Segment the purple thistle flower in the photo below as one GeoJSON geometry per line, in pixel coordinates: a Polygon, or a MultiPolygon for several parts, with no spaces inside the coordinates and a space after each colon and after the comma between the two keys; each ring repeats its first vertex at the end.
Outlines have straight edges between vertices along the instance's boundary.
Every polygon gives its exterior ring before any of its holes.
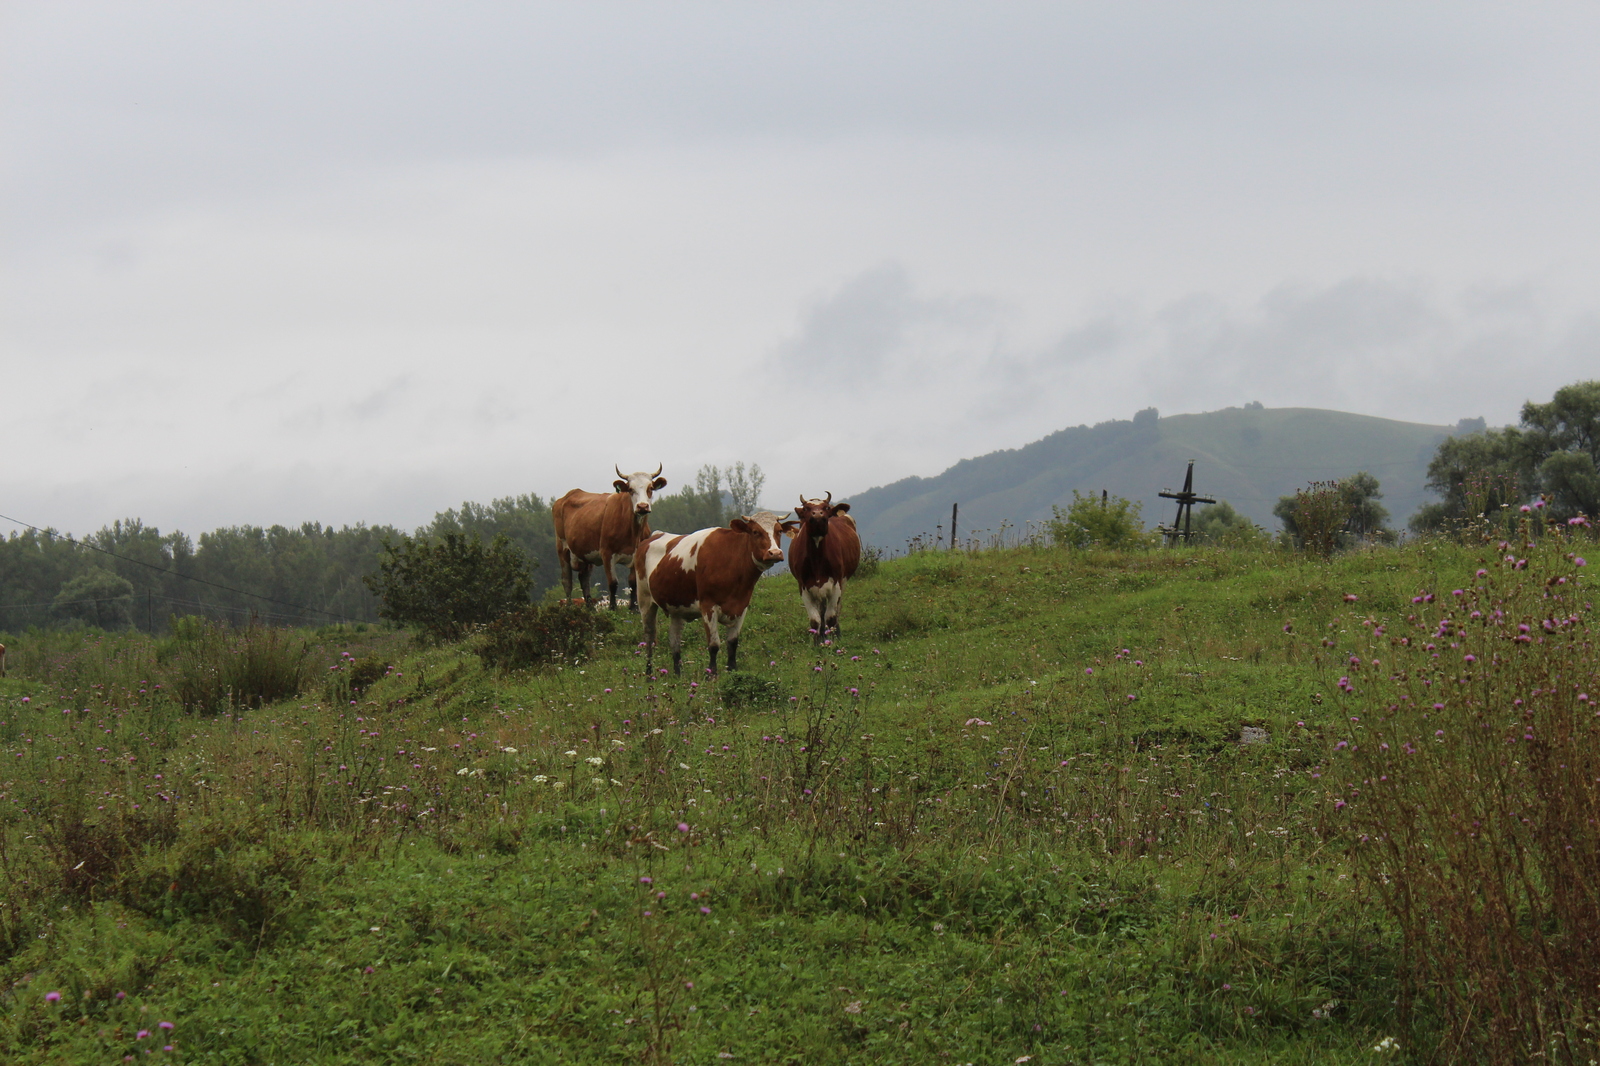
{"type": "Polygon", "coordinates": [[[681,822],[677,825],[678,831],[687,833],[691,827],[687,823],[681,822]]]}
{"type": "Polygon", "coordinates": [[[174,1027],[174,1023],[167,1021],[161,1021],[158,1024],[158,1028],[171,1031],[174,1027]]]}
{"type": "Polygon", "coordinates": [[[45,994],[45,1001],[52,1003],[58,1002],[61,998],[61,993],[58,991],[52,991],[45,994]]]}

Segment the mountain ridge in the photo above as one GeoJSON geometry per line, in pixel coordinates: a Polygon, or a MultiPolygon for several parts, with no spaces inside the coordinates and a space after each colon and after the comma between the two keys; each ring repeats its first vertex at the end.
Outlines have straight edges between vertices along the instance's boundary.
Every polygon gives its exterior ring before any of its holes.
{"type": "Polygon", "coordinates": [[[1015,530],[1050,519],[1052,505],[1070,503],[1072,490],[1098,495],[1102,490],[1141,503],[1147,525],[1170,520],[1177,507],[1158,493],[1181,487],[1189,459],[1195,460],[1194,490],[1201,496],[1228,500],[1239,512],[1272,531],[1279,527],[1271,509],[1278,499],[1313,481],[1337,480],[1365,469],[1379,479],[1392,528],[1399,528],[1428,497],[1426,469],[1440,442],[1459,430],[1457,426],[1418,423],[1316,408],[1271,408],[1254,405],[1163,417],[1151,407],[1129,419],[1063,428],[1028,444],[960,460],[936,476],[910,476],[851,496],[852,512],[866,542],[894,550],[914,536],[940,531],[947,537],[951,505],[958,503],[960,536],[992,537],[1005,523],[1015,530]]]}

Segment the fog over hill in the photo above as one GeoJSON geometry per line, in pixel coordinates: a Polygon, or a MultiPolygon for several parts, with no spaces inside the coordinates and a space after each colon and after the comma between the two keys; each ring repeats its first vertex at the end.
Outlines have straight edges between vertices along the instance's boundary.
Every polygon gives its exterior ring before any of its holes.
{"type": "Polygon", "coordinates": [[[1270,510],[1279,498],[1314,480],[1334,480],[1365,470],[1379,479],[1393,527],[1399,528],[1430,495],[1425,487],[1426,468],[1439,443],[1458,429],[1313,408],[1266,408],[1255,404],[1212,412],[1162,417],[1151,407],[1130,419],[1066,428],[1025,446],[963,460],[935,477],[911,477],[851,496],[852,511],[866,542],[894,550],[903,549],[907,538],[942,527],[947,537],[952,504],[960,503],[959,535],[988,536],[1006,522],[1017,528],[1050,518],[1052,506],[1070,501],[1073,490],[1098,495],[1102,490],[1142,503],[1147,525],[1171,520],[1177,507],[1158,493],[1181,488],[1188,460],[1195,460],[1194,488],[1200,495],[1230,502],[1236,509],[1272,532],[1280,527],[1270,510]]]}

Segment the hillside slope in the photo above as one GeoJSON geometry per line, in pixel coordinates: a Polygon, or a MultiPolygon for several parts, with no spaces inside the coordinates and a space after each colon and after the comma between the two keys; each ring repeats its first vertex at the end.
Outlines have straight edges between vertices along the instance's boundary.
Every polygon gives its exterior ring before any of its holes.
{"type": "Polygon", "coordinates": [[[1159,418],[1151,410],[1133,418],[1065,429],[1025,446],[964,460],[935,477],[912,477],[851,496],[852,510],[867,542],[894,549],[916,534],[948,529],[952,503],[959,503],[961,535],[987,536],[1007,522],[1017,528],[1050,518],[1052,505],[1070,501],[1072,490],[1096,494],[1103,490],[1141,502],[1148,525],[1171,520],[1175,507],[1158,493],[1181,487],[1187,462],[1195,459],[1195,488],[1201,495],[1226,500],[1269,531],[1279,527],[1270,510],[1278,499],[1313,480],[1333,480],[1364,470],[1379,478],[1393,525],[1400,527],[1427,498],[1426,467],[1439,443],[1453,428],[1310,408],[1230,408],[1220,411],[1159,418]]]}

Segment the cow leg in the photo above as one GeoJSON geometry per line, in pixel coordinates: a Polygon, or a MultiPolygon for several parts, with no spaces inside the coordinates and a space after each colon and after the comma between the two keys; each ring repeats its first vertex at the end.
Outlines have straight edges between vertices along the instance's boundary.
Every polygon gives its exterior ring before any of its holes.
{"type": "Polygon", "coordinates": [[[608,588],[609,604],[612,610],[617,610],[617,601],[618,583],[615,573],[615,559],[611,554],[602,552],[602,564],[608,588]]]}
{"type": "Polygon", "coordinates": [[[717,676],[717,656],[721,641],[719,620],[717,608],[713,606],[709,611],[702,611],[702,620],[705,631],[709,657],[709,673],[713,676],[717,676]]]}
{"type": "Polygon", "coordinates": [[[557,550],[557,560],[563,588],[563,599],[570,602],[573,578],[571,554],[565,543],[558,543],[557,550]]]}
{"type": "Polygon", "coordinates": [[[652,669],[653,650],[656,642],[657,624],[657,605],[653,602],[644,610],[643,623],[645,642],[645,653],[646,659],[645,674],[647,678],[653,676],[652,669]]]}
{"type": "Polygon", "coordinates": [[[578,580],[585,605],[592,608],[593,603],[590,585],[590,581],[593,568],[593,564],[579,558],[577,565],[578,580]]]}
{"type": "Polygon", "coordinates": [[[724,641],[727,648],[727,668],[731,673],[737,669],[736,665],[737,653],[744,614],[741,613],[730,622],[728,631],[724,641]]]}
{"type": "Polygon", "coordinates": [[[681,655],[683,619],[672,615],[669,619],[669,635],[674,676],[681,676],[681,655]]]}
{"type": "Polygon", "coordinates": [[[638,581],[636,568],[630,566],[629,573],[630,605],[632,609],[638,609],[638,581]]]}
{"type": "Polygon", "coordinates": [[[811,623],[810,633],[814,643],[819,643],[823,640],[824,618],[822,607],[818,600],[817,590],[807,589],[802,592],[802,602],[811,623]]]}
{"type": "Polygon", "coordinates": [[[842,638],[842,631],[840,627],[840,609],[842,598],[843,582],[836,583],[830,582],[827,591],[826,613],[827,627],[832,633],[835,639],[842,638]]]}

